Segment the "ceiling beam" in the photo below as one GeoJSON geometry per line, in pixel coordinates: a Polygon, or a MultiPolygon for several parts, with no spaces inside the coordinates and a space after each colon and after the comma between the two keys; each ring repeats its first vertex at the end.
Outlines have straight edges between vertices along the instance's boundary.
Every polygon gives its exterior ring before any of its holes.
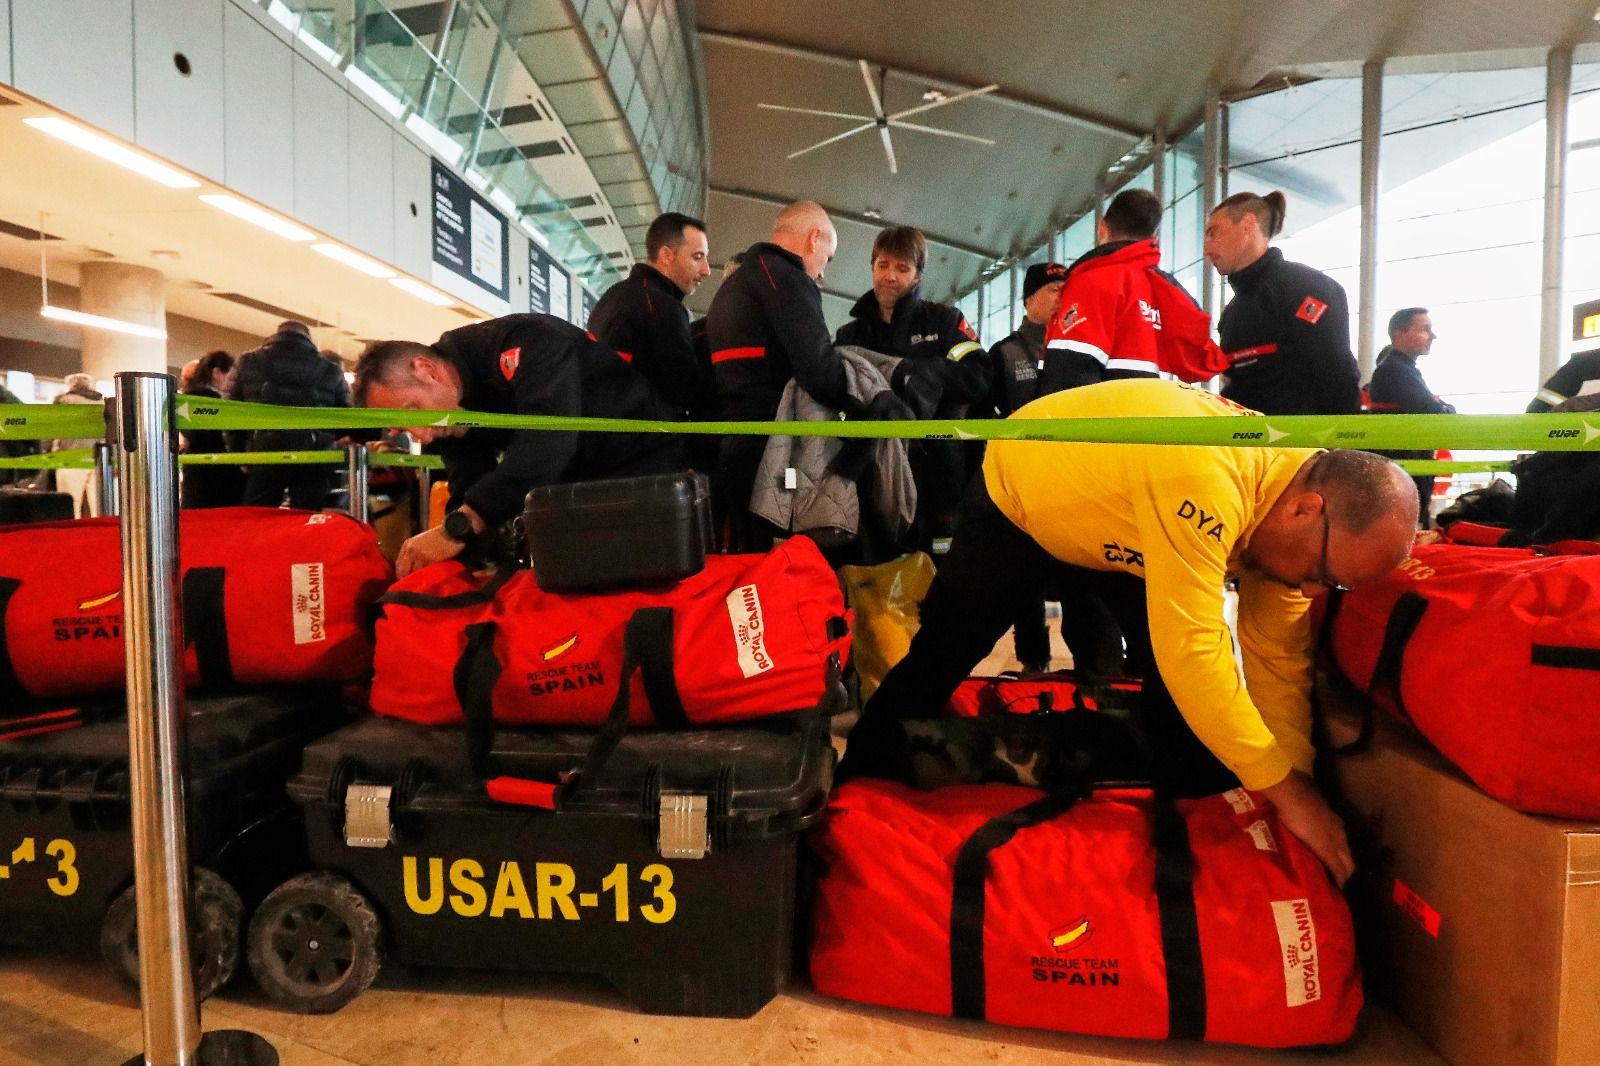
{"type": "MultiPolygon", "coordinates": [[[[1097,115],[1023,98],[1011,93],[1001,91],[988,94],[983,98],[1035,116],[1070,125],[1099,134],[1133,142],[1141,141],[1150,133],[1097,115]]],[[[825,63],[858,71],[858,58],[831,52],[711,29],[701,28],[700,35],[704,42],[825,63]]],[[[888,72],[953,94],[978,88],[926,73],[887,65],[888,72]]]]}
{"type": "MultiPolygon", "coordinates": [[[[967,243],[932,233],[924,229],[923,234],[928,243],[963,253],[990,262],[1005,258],[1005,253],[967,243]]],[[[759,192],[713,185],[708,187],[708,193],[781,208],[787,206],[795,200],[759,192]]],[[[872,228],[881,228],[894,223],[823,205],[830,217],[872,228]]]]}

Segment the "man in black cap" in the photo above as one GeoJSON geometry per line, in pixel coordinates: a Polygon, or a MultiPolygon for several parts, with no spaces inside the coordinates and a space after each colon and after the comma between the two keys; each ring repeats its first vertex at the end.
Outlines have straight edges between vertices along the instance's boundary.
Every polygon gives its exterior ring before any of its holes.
{"type": "Polygon", "coordinates": [[[995,369],[993,401],[1001,417],[1009,417],[1016,409],[1051,390],[1042,390],[1043,353],[1046,327],[1057,308],[1067,275],[1067,267],[1061,263],[1045,262],[1029,266],[1024,276],[1023,293],[1024,318],[1015,332],[996,344],[991,350],[995,369]]]}

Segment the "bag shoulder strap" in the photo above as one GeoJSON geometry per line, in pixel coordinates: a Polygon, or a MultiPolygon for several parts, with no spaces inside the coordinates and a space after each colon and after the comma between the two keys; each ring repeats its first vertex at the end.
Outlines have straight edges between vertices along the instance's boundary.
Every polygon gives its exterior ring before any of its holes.
{"type": "Polygon", "coordinates": [[[1363,702],[1361,726],[1356,738],[1336,749],[1339,754],[1358,754],[1368,749],[1376,733],[1376,712],[1372,697],[1382,690],[1389,690],[1400,713],[1406,714],[1402,692],[1402,672],[1405,650],[1428,609],[1429,601],[1419,593],[1408,591],[1397,599],[1386,622],[1381,644],[1366,691],[1367,699],[1363,702]]]}
{"type": "Polygon", "coordinates": [[[449,609],[489,604],[517,571],[516,567],[502,564],[498,566],[487,581],[479,588],[455,594],[434,594],[403,590],[390,591],[377,600],[380,605],[393,605],[424,609],[449,609]]]}
{"type": "Polygon", "coordinates": [[[640,671],[653,714],[662,725],[682,729],[688,725],[673,673],[674,614],[670,607],[647,607],[634,611],[625,629],[623,658],[617,694],[603,724],[598,729],[578,768],[565,774],[556,783],[506,776],[491,776],[489,764],[495,729],[492,694],[503,669],[492,648],[497,625],[487,621],[466,626],[467,643],[453,674],[454,688],[465,719],[469,763],[475,776],[484,781],[490,797],[500,802],[557,810],[582,785],[595,783],[628,729],[631,709],[631,685],[634,674],[640,671]]]}
{"type": "MultiPolygon", "coordinates": [[[[1207,1000],[1193,887],[1193,857],[1184,818],[1170,799],[1157,794],[1154,814],[1153,841],[1156,852],[1155,886],[1162,941],[1168,1001],[1169,1039],[1203,1039],[1206,1031],[1207,1000]]],[[[986,983],[984,937],[988,859],[992,852],[1010,842],[1021,830],[1050,821],[1067,812],[1081,797],[1071,792],[1052,793],[985,823],[963,843],[955,862],[950,926],[951,1012],[954,1016],[982,1020],[986,1019],[986,983]]]]}
{"type": "Polygon", "coordinates": [[[183,574],[182,582],[184,641],[195,648],[201,683],[208,688],[229,686],[234,683],[225,607],[226,567],[192,567],[183,574]]]}

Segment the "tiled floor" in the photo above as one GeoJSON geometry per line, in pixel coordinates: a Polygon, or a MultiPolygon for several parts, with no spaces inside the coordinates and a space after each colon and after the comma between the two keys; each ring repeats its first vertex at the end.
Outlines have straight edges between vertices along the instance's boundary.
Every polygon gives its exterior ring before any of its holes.
{"type": "MultiPolygon", "coordinates": [[[[1097,1066],[1156,1063],[1165,1066],[1443,1066],[1442,1062],[1390,1014],[1369,1007],[1357,1038],[1343,1050],[1288,1053],[1192,1044],[1134,1042],[1017,1030],[844,1003],[815,996],[797,984],[748,1020],[651,1017],[630,1011],[622,998],[597,981],[484,972],[390,969],[374,987],[336,1015],[311,1017],[280,1013],[245,977],[204,1007],[203,1022],[210,1029],[247,1029],[269,1037],[285,1066],[609,1066],[636,1064],[859,1066],[881,1063],[1097,1066]]],[[[0,1066],[118,1066],[142,1047],[137,998],[97,960],[0,953],[0,1066]]],[[[1009,636],[979,673],[1013,667],[1009,636]]]]}
{"type": "MultiPolygon", "coordinates": [[[[688,1066],[814,1066],[888,1063],[1098,1066],[1141,1064],[1172,1066],[1443,1066],[1413,1035],[1383,1011],[1368,1010],[1359,1038],[1346,1050],[1287,1053],[1190,1044],[1161,1044],[1067,1036],[981,1025],[825,1000],[798,988],[781,995],[750,1020],[663,1018],[636,1014],[603,985],[578,980],[430,970],[390,974],[337,1015],[305,1017],[278,1012],[246,980],[205,1006],[203,1020],[208,1029],[244,1028],[264,1035],[276,1046],[284,1066],[606,1066],[669,1064],[688,1066]]],[[[0,960],[0,1066],[117,1066],[141,1048],[140,1019],[134,995],[97,962],[22,955],[0,960]]]]}

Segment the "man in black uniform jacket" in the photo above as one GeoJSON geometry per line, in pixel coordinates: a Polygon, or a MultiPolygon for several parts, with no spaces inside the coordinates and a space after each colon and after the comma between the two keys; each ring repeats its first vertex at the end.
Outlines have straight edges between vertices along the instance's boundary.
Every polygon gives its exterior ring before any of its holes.
{"type": "MultiPolygon", "coordinates": [[[[790,378],[822,405],[853,414],[865,413],[849,396],[845,369],[831,342],[822,309],[819,285],[837,246],[837,232],[822,206],[801,200],[779,213],[771,241],[752,244],[738,270],[722,282],[707,316],[709,344],[722,419],[739,421],[772,419],[790,378]]],[[[772,528],[748,512],[751,492],[766,442],[765,437],[734,435],[722,440],[713,490],[713,503],[726,548],[735,551],[758,551],[771,546],[772,528]]]]}
{"type": "Polygon", "coordinates": [[[1539,389],[1535,399],[1527,406],[1526,413],[1546,413],[1574,398],[1591,395],[1600,390],[1600,349],[1573,354],[1539,389]]]}
{"type": "Polygon", "coordinates": [[[1219,321],[1220,345],[1231,364],[1222,396],[1264,414],[1357,414],[1361,408],[1359,369],[1350,348],[1348,303],[1341,285],[1307,265],[1287,261],[1268,241],[1282,229],[1287,204],[1281,191],[1263,197],[1252,193],[1238,193],[1222,201],[1206,221],[1204,255],[1227,278],[1234,292],[1219,321]]]}
{"type": "Polygon", "coordinates": [[[709,364],[699,362],[691,337],[689,315],[682,303],[710,273],[708,242],[704,222],[672,211],[657,217],[648,228],[645,239],[648,262],[636,264],[627,278],[613,285],[600,297],[587,324],[588,331],[600,342],[610,347],[644,375],[657,393],[692,418],[710,417],[715,394],[709,364]]]}
{"type": "MultiPolygon", "coordinates": [[[[447,331],[432,346],[404,340],[374,343],[360,356],[353,393],[358,406],[370,407],[663,420],[680,417],[619,354],[565,322],[548,315],[512,315],[447,331]]],[[[456,557],[472,537],[519,514],[528,490],[555,483],[665,472],[683,468],[682,454],[676,438],[662,435],[528,431],[431,425],[404,428],[444,458],[453,509],[443,525],[414,536],[404,543],[396,563],[399,577],[431,563],[456,557]]]]}
{"type": "MultiPolygon", "coordinates": [[[[989,356],[961,312],[952,306],[923,300],[918,291],[926,261],[926,238],[914,227],[899,226],[882,229],[875,239],[871,255],[873,286],[852,308],[852,320],[840,328],[834,340],[838,345],[862,347],[906,360],[904,374],[920,379],[912,391],[939,397],[933,410],[921,412],[935,418],[965,418],[970,405],[988,401],[992,378],[989,356]]],[[[968,477],[981,461],[981,447],[953,442],[923,442],[912,447],[911,461],[918,494],[917,547],[940,556],[946,551],[968,477]]]]}
{"type": "MultiPolygon", "coordinates": [[[[1436,337],[1431,327],[1431,318],[1425,308],[1413,307],[1399,310],[1389,319],[1388,328],[1391,343],[1379,353],[1370,383],[1366,387],[1369,410],[1376,413],[1427,414],[1455,414],[1455,407],[1439,399],[1427,386],[1417,366],[1417,358],[1429,353],[1436,337]]],[[[1427,529],[1434,484],[1434,476],[1415,476],[1420,499],[1419,524],[1427,529]]],[[[1427,450],[1381,452],[1393,459],[1433,459],[1435,453],[1427,450]]]]}

